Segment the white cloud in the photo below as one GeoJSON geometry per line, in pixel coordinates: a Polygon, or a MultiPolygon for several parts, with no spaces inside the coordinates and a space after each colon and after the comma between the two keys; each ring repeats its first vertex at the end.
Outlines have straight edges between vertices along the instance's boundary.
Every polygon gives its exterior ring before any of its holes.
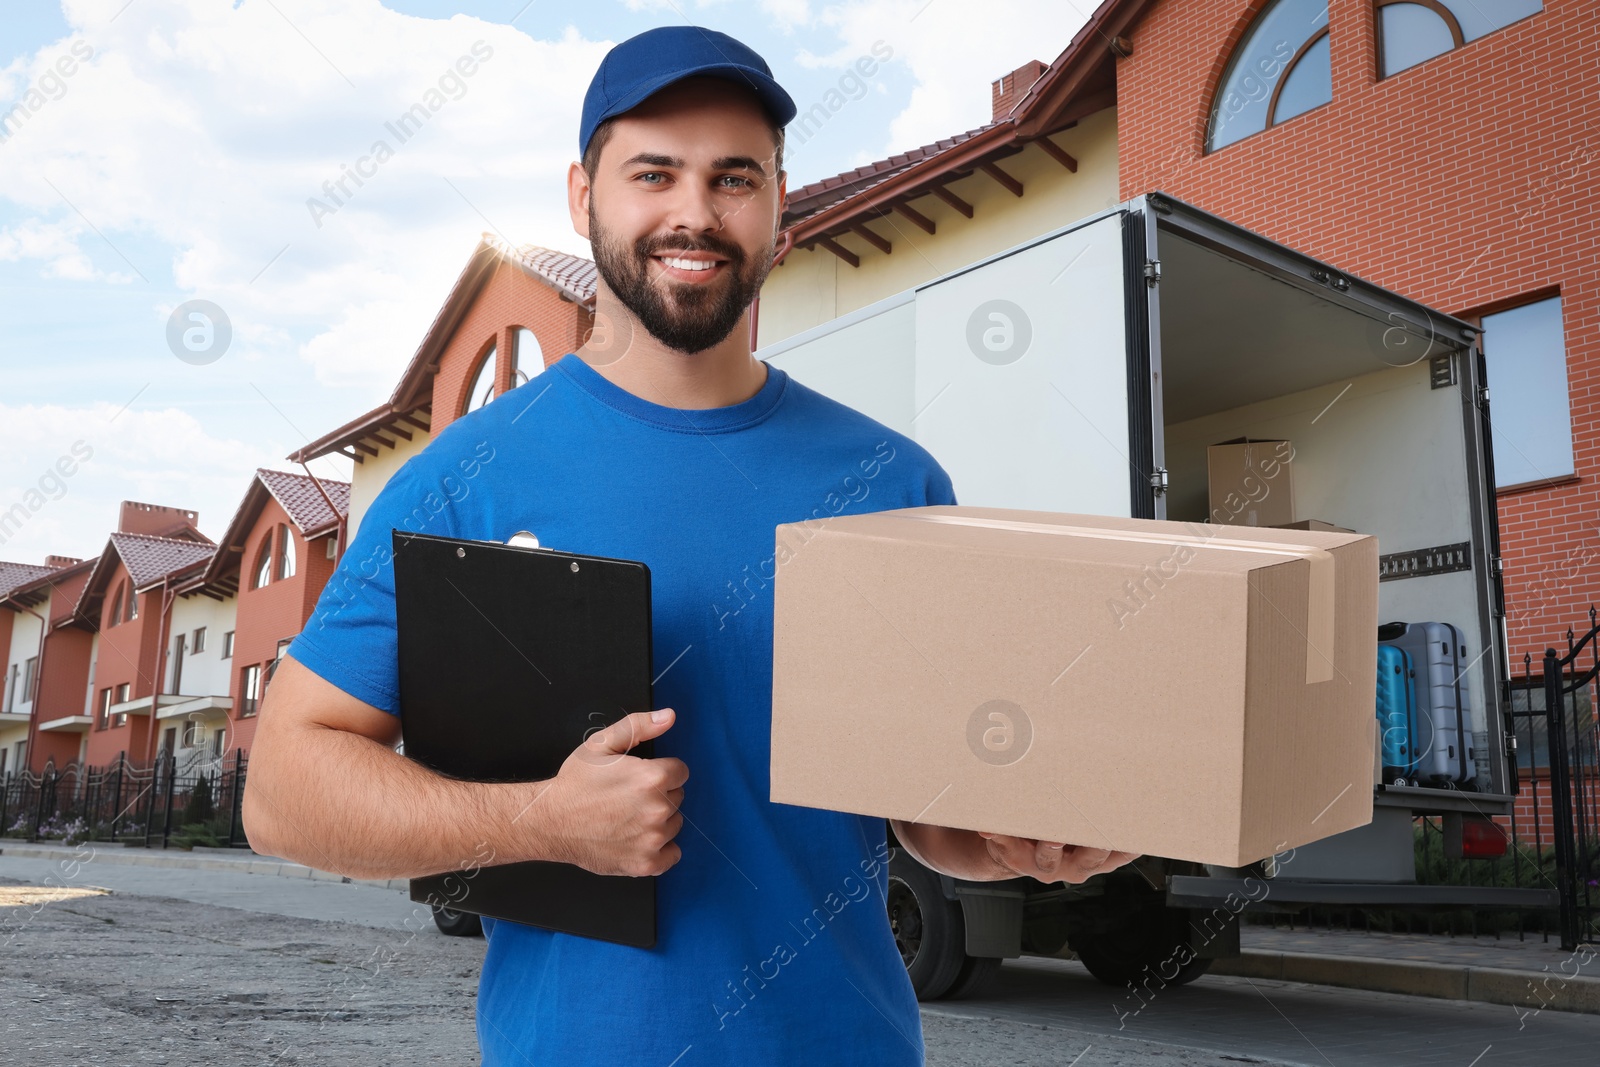
{"type": "MultiPolygon", "coordinates": [[[[242,498],[252,472],[259,466],[287,468],[281,457],[294,445],[287,432],[279,441],[247,442],[211,436],[191,414],[179,408],[119,410],[114,404],[0,406],[0,453],[7,457],[0,479],[0,514],[8,517],[0,535],[0,559],[39,564],[48,553],[86,557],[98,553],[117,520],[115,501],[135,500],[199,511],[202,530],[213,538],[219,537],[242,498]]],[[[319,476],[348,478],[348,474],[333,467],[315,470],[319,476]]]]}
{"type": "Polygon", "coordinates": [[[839,48],[814,60],[820,65],[846,66],[869,52],[879,40],[894,50],[894,62],[908,67],[915,83],[908,105],[893,122],[880,146],[867,146],[870,159],[932,142],[986,124],[993,117],[989,83],[1034,59],[1050,64],[1087,20],[1088,9],[1060,0],[985,0],[980,14],[962,0],[852,0],[824,8],[817,19],[840,36],[839,48]]]}
{"type": "MultiPolygon", "coordinates": [[[[0,151],[0,189],[30,217],[0,231],[0,260],[36,260],[45,276],[144,285],[134,271],[158,282],[169,271],[179,288],[220,304],[242,331],[288,338],[322,384],[396,378],[471,251],[470,236],[495,228],[515,243],[530,241],[585,253],[565,211],[564,174],[576,152],[575,121],[589,77],[608,46],[567,29],[548,41],[461,15],[444,22],[403,16],[372,0],[233,4],[230,0],[141,0],[110,21],[124,0],[65,0],[70,36],[6,71],[13,92],[34,83],[77,43],[90,57],[17,130],[0,151]],[[412,126],[392,130],[409,112],[412,126]]],[[[151,302],[152,327],[166,310],[151,302]]]]}

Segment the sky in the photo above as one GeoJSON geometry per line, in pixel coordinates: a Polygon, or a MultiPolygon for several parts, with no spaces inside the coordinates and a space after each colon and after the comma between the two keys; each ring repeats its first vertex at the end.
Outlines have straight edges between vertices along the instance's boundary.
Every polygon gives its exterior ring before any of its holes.
{"type": "MultiPolygon", "coordinates": [[[[386,400],[483,232],[588,256],[566,213],[565,190],[583,92],[610,45],[657,25],[692,23],[728,32],[762,54],[803,112],[837,88],[845,102],[814,135],[785,152],[791,189],[989,121],[991,81],[1031,60],[1053,61],[1094,8],[1085,0],[595,0],[579,4],[534,0],[6,0],[0,23],[0,512],[14,517],[0,532],[0,560],[40,564],[47,553],[87,558],[101,552],[124,498],[198,511],[202,532],[220,538],[258,466],[294,470],[285,455],[386,400]],[[393,149],[348,196],[325,191],[381,139],[393,149]],[[436,91],[444,101],[404,143],[385,126],[436,91]],[[870,79],[850,81],[856,58],[890,53],[870,79]]],[[[318,476],[348,479],[349,461],[330,456],[312,464],[318,476]]]]}

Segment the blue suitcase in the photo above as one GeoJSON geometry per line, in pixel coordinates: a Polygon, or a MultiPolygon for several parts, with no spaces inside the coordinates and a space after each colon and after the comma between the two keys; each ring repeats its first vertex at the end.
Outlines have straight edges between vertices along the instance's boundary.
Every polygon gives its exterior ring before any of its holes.
{"type": "Polygon", "coordinates": [[[1379,642],[1409,652],[1414,667],[1417,710],[1418,779],[1426,783],[1451,787],[1470,786],[1476,775],[1467,684],[1464,675],[1468,662],[1464,633],[1453,624],[1438,622],[1394,622],[1379,626],[1379,642]]]}
{"type": "Polygon", "coordinates": [[[1414,667],[1409,652],[1392,645],[1380,644],[1377,651],[1377,666],[1376,709],[1381,737],[1381,758],[1383,777],[1386,784],[1403,785],[1415,783],[1419,762],[1417,707],[1414,667]]]}

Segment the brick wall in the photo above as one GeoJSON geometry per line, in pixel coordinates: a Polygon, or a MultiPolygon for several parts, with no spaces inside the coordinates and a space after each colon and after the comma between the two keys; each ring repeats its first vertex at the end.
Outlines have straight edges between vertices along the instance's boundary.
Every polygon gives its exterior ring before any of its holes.
{"type": "MultiPolygon", "coordinates": [[[[260,666],[263,675],[276,657],[278,641],[292,638],[300,632],[337,561],[326,559],[327,538],[320,537],[308,543],[277,501],[269,496],[259,516],[244,539],[229,687],[233,703],[226,746],[229,751],[242,747],[248,753],[260,716],[241,716],[243,670],[251,664],[260,666]],[[286,527],[295,544],[296,572],[289,578],[271,580],[264,588],[251,589],[262,545],[269,538],[276,538],[280,524],[286,527]]],[[[274,539],[272,549],[275,555],[279,549],[274,539]]]]}
{"type": "MultiPolygon", "coordinates": [[[[495,340],[497,357],[497,393],[509,389],[512,378],[509,356],[516,327],[532,329],[541,347],[545,366],[581,345],[590,325],[590,313],[516,266],[502,260],[451,337],[434,378],[432,428],[434,436],[458,416],[479,365],[479,358],[491,340],[495,340]]],[[[532,368],[522,367],[532,377],[532,368]]]]}
{"type": "Polygon", "coordinates": [[[1331,0],[1329,7],[1333,101],[1211,154],[1202,154],[1204,127],[1228,57],[1266,0],[1170,0],[1157,4],[1132,32],[1133,54],[1118,64],[1120,180],[1124,198],[1158,189],[1437,309],[1465,317],[1560,293],[1565,328],[1577,476],[1567,482],[1499,494],[1510,650],[1518,674],[1523,651],[1543,652],[1600,597],[1600,499],[1596,479],[1600,447],[1600,253],[1594,199],[1600,156],[1600,95],[1600,20],[1584,0],[1546,0],[1544,11],[1389,78],[1377,79],[1375,21],[1371,0],[1331,0]]]}
{"type": "MultiPolygon", "coordinates": [[[[40,676],[39,695],[34,707],[35,724],[67,716],[82,714],[89,673],[93,633],[74,627],[56,629],[46,637],[43,669],[40,676]]],[[[75,732],[37,732],[27,755],[30,770],[40,771],[50,759],[59,767],[77,758],[82,735],[75,732]]],[[[120,737],[131,732],[126,728],[116,732],[120,737]]]]}
{"type": "MultiPolygon", "coordinates": [[[[118,623],[118,594],[130,579],[124,565],[119,561],[106,583],[99,622],[100,638],[94,676],[94,696],[88,746],[84,759],[91,765],[103,765],[114,759],[119,751],[127,751],[131,759],[144,759],[151,715],[129,715],[124,724],[100,730],[97,716],[101,690],[129,684],[129,700],[150,696],[157,690],[156,657],[161,642],[160,631],[163,590],[158,587],[137,597],[137,618],[118,623]]],[[[83,689],[79,688],[75,708],[62,714],[82,714],[83,689]]]]}

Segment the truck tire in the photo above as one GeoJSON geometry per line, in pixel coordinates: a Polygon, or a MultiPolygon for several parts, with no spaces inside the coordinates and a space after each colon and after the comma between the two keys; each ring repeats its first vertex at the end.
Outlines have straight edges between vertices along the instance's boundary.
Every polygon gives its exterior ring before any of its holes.
{"type": "Polygon", "coordinates": [[[978,995],[984,991],[998,975],[1003,959],[999,958],[966,956],[954,982],[944,995],[944,999],[961,999],[978,995]]]}
{"type": "Polygon", "coordinates": [[[944,897],[938,875],[916,861],[902,849],[895,849],[891,855],[887,897],[888,916],[895,939],[918,999],[933,1000],[945,995],[956,982],[967,959],[963,950],[965,934],[959,903],[944,897]]]}
{"type": "Polygon", "coordinates": [[[1186,910],[1168,908],[1159,899],[1144,907],[1127,911],[1080,934],[1072,941],[1071,947],[1090,974],[1103,984],[1116,987],[1153,982],[1157,988],[1187,984],[1202,976],[1210,967],[1211,959],[1195,957],[1191,950],[1187,961],[1179,964],[1190,937],[1186,910]]]}
{"type": "Polygon", "coordinates": [[[458,911],[434,905],[432,909],[434,921],[439,930],[445,935],[462,937],[481,936],[483,932],[479,916],[473,913],[458,911]]]}

